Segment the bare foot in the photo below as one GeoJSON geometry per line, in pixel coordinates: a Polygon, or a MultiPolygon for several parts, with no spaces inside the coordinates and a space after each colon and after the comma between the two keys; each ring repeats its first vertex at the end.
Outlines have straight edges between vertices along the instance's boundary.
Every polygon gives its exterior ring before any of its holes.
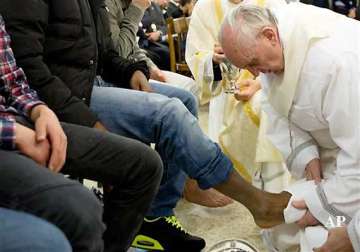
{"type": "Polygon", "coordinates": [[[233,201],[232,199],[224,195],[216,190],[211,188],[212,189],[204,190],[200,189],[196,181],[191,179],[187,179],[184,190],[184,198],[189,202],[208,207],[214,208],[219,207],[223,207],[232,203],[233,201]]]}
{"type": "Polygon", "coordinates": [[[264,228],[268,228],[284,223],[283,211],[286,207],[291,196],[291,194],[287,192],[281,192],[280,194],[266,193],[262,193],[259,207],[257,207],[250,211],[252,212],[255,222],[259,227],[264,228]]]}

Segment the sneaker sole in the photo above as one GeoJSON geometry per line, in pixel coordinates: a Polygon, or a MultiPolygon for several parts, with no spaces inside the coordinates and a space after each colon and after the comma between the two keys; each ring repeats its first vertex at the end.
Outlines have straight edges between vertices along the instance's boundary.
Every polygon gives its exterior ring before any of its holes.
{"type": "Polygon", "coordinates": [[[144,249],[148,250],[161,251],[165,251],[165,250],[158,241],[150,237],[142,235],[137,235],[134,240],[131,246],[132,247],[144,249]]]}

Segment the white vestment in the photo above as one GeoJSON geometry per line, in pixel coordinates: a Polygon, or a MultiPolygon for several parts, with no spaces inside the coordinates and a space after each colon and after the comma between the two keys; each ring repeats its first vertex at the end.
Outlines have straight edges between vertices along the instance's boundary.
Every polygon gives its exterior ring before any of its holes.
{"type": "MultiPolygon", "coordinates": [[[[224,93],[223,90],[225,80],[218,82],[214,82],[213,64],[212,59],[213,55],[214,45],[218,43],[218,33],[225,14],[240,4],[234,4],[227,0],[199,0],[196,4],[193,11],[187,36],[186,55],[187,62],[200,89],[200,103],[207,103],[210,99],[209,112],[209,135],[212,140],[219,143],[223,151],[233,162],[234,166],[245,179],[252,182],[257,186],[263,189],[274,192],[279,192],[286,186],[289,179],[287,172],[283,165],[281,156],[273,146],[262,136],[265,134],[260,103],[262,94],[260,90],[249,102],[240,102],[235,99],[233,95],[224,93]]],[[[262,6],[276,6],[286,3],[280,0],[252,0],[245,3],[248,4],[256,4],[262,6]]],[[[251,74],[246,71],[242,71],[240,78],[245,79],[252,78],[251,74]]]]}
{"type": "Polygon", "coordinates": [[[214,141],[218,142],[218,138],[222,127],[223,117],[227,95],[222,92],[222,88],[220,82],[214,82],[213,64],[212,60],[214,47],[218,42],[217,36],[225,14],[230,10],[239,5],[232,3],[228,0],[199,0],[195,5],[192,14],[189,29],[187,36],[185,59],[200,89],[200,103],[205,104],[210,101],[209,110],[209,124],[208,131],[210,138],[214,141]]]}
{"type": "Polygon", "coordinates": [[[347,228],[347,231],[355,252],[359,252],[360,250],[360,210],[359,210],[350,223],[347,228]]]}
{"type": "MultiPolygon", "coordinates": [[[[193,10],[189,30],[187,35],[186,50],[186,61],[200,89],[200,103],[205,104],[210,101],[209,116],[209,135],[212,140],[217,142],[223,126],[223,116],[227,100],[230,95],[227,95],[222,92],[222,86],[220,82],[214,82],[213,65],[212,61],[214,45],[219,44],[218,39],[218,33],[223,19],[227,13],[239,5],[233,3],[228,0],[198,0],[193,10]]],[[[246,0],[241,4],[254,4],[266,7],[276,7],[285,3],[283,0],[246,0]]]]}
{"type": "Polygon", "coordinates": [[[344,218],[347,225],[360,208],[360,102],[359,98],[360,72],[360,23],[325,9],[309,6],[299,3],[293,3],[276,10],[279,33],[284,47],[285,69],[283,75],[263,74],[261,83],[266,94],[262,108],[268,116],[269,124],[267,131],[267,135],[275,146],[281,151],[288,168],[295,178],[303,178],[306,165],[314,158],[320,158],[324,179],[319,185],[306,187],[301,194],[313,216],[318,219],[324,228],[331,228],[333,223],[337,223],[338,218],[344,218]]]}

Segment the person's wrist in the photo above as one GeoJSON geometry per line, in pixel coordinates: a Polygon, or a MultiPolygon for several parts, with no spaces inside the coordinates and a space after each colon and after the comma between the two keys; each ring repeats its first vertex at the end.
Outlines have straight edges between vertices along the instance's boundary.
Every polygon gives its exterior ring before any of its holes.
{"type": "Polygon", "coordinates": [[[35,122],[46,109],[47,111],[48,107],[46,105],[42,104],[38,105],[36,105],[36,106],[32,108],[30,115],[32,121],[35,122]]]}
{"type": "Polygon", "coordinates": [[[156,73],[160,71],[160,69],[158,67],[154,66],[155,67],[151,67],[149,68],[150,72],[156,73]]]}
{"type": "Polygon", "coordinates": [[[21,145],[23,137],[23,132],[25,131],[23,131],[25,127],[22,125],[18,123],[15,123],[14,132],[15,132],[15,136],[14,141],[16,149],[17,147],[18,149],[20,145],[21,145]]]}

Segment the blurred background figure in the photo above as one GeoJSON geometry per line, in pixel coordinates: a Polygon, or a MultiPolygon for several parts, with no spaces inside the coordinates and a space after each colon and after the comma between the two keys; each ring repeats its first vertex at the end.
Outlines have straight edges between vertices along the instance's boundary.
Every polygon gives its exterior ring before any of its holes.
{"type": "Polygon", "coordinates": [[[170,0],[166,9],[165,18],[170,18],[168,17],[176,18],[183,17],[187,17],[191,16],[192,11],[194,6],[194,1],[192,0],[180,0],[178,1],[170,0]]]}
{"type": "Polygon", "coordinates": [[[301,0],[300,2],[306,3],[307,4],[311,4],[319,7],[326,8],[330,9],[336,12],[358,20],[360,16],[359,1],[357,0],[301,0]]]}
{"type": "Polygon", "coordinates": [[[141,21],[137,35],[139,39],[138,43],[140,47],[146,51],[148,57],[162,70],[170,70],[170,54],[167,42],[167,27],[163,12],[161,6],[165,7],[168,3],[167,0],[156,0],[156,2],[152,1],[150,6],[145,10],[144,15],[141,21]]]}

